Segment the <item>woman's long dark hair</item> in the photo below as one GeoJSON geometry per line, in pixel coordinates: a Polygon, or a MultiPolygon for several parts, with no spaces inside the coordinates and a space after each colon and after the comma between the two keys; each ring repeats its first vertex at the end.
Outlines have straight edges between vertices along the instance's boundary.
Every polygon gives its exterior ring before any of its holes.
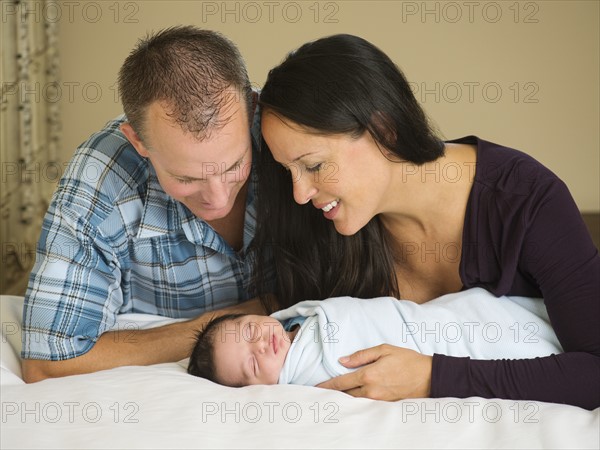
{"type": "MultiPolygon", "coordinates": [[[[346,134],[357,137],[369,132],[380,147],[394,154],[400,159],[418,164],[435,160],[444,154],[444,143],[437,137],[400,69],[379,49],[365,40],[351,35],[335,35],[308,43],[288,55],[282,63],[271,70],[260,95],[262,114],[271,113],[300,125],[312,133],[322,135],[346,134]]],[[[258,163],[258,227],[253,246],[256,252],[255,281],[259,293],[274,292],[282,308],[307,299],[318,299],[346,295],[365,298],[387,295],[399,297],[391,237],[377,216],[352,237],[338,234],[332,222],[323,218],[322,213],[310,204],[300,206],[294,201],[290,174],[275,161],[263,140],[258,163]],[[275,274],[269,272],[274,263],[275,274]]]]}

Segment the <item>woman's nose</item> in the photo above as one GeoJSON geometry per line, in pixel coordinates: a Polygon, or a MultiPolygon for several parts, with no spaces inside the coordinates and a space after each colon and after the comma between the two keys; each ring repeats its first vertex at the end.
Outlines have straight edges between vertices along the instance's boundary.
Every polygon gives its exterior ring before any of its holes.
{"type": "Polygon", "coordinates": [[[296,180],[293,180],[293,192],[294,198],[297,203],[302,205],[308,203],[316,194],[318,190],[313,184],[308,173],[301,173],[296,180]]]}

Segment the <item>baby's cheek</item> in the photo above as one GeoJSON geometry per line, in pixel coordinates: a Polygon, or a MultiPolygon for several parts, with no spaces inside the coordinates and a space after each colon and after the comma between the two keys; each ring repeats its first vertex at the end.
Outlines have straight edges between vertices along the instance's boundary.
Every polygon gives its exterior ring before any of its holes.
{"type": "Polygon", "coordinates": [[[283,366],[284,365],[279,363],[274,366],[272,371],[271,372],[271,381],[270,379],[271,384],[277,384],[279,379],[280,374],[283,366]]]}

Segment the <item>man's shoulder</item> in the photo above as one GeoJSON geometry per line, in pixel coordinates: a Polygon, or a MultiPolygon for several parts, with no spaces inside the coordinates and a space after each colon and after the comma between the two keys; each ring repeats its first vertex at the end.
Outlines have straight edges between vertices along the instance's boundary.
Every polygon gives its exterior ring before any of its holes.
{"type": "Polygon", "coordinates": [[[52,200],[51,209],[60,209],[63,216],[69,216],[73,220],[81,221],[96,227],[102,227],[104,223],[108,228],[130,228],[127,234],[135,234],[137,225],[143,212],[147,192],[150,169],[148,161],[141,157],[119,129],[120,125],[126,120],[124,116],[120,116],[108,122],[104,128],[93,134],[76,149],[60,181],[52,200]]]}
{"type": "Polygon", "coordinates": [[[93,134],[76,149],[59,184],[59,192],[64,195],[75,196],[80,193],[86,196],[92,195],[102,201],[114,203],[124,196],[129,196],[134,192],[138,192],[146,185],[149,174],[149,164],[146,159],[140,156],[135,149],[120,130],[120,125],[126,121],[125,116],[120,116],[106,123],[104,128],[93,134]]]}

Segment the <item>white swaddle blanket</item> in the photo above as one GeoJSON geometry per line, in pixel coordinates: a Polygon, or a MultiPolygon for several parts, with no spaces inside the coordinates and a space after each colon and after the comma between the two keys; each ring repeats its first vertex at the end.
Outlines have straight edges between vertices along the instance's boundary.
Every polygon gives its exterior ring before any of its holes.
{"type": "Polygon", "coordinates": [[[459,293],[449,294],[422,304],[385,297],[370,299],[360,299],[349,297],[339,297],[318,301],[304,301],[271,315],[280,321],[299,316],[307,317],[294,339],[289,351],[279,379],[279,384],[297,384],[314,386],[333,377],[353,371],[342,366],[337,359],[359,350],[385,343],[407,348],[429,355],[436,353],[452,356],[469,356],[475,359],[522,359],[559,353],[563,350],[549,322],[545,307],[541,299],[518,297],[497,297],[482,288],[474,288],[459,293]]]}

